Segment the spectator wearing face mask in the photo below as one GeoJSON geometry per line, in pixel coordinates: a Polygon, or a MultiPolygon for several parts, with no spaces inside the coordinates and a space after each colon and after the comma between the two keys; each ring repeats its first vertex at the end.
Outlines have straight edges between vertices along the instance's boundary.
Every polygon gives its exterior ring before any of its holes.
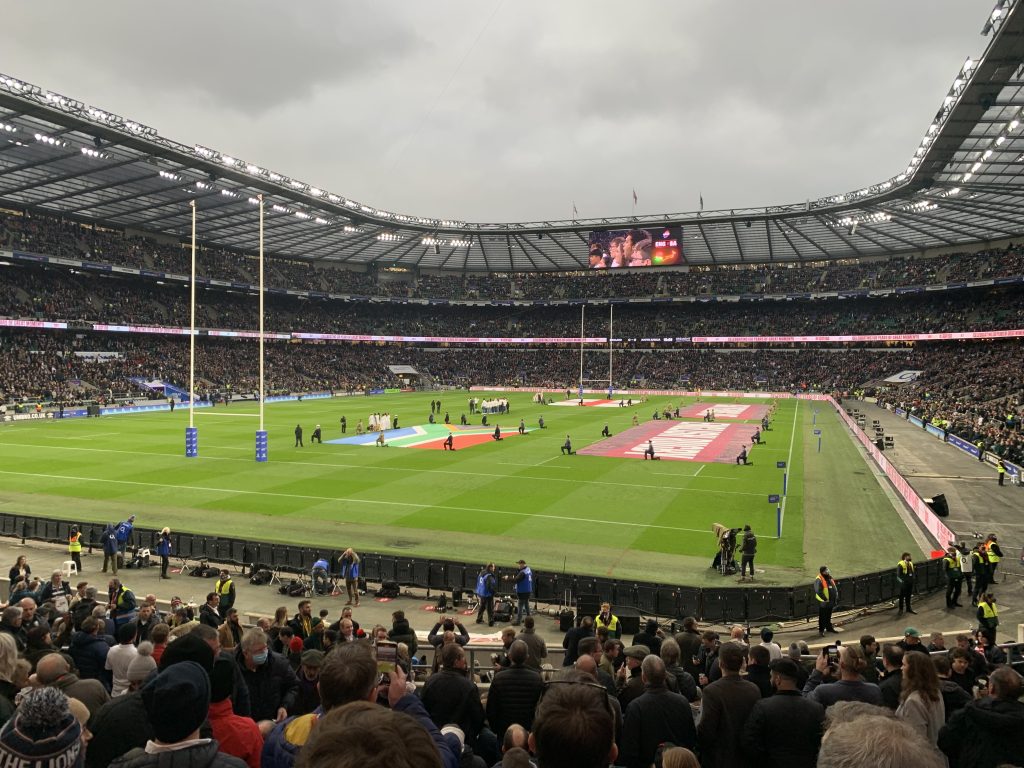
{"type": "Polygon", "coordinates": [[[288,660],[281,655],[269,650],[267,635],[257,627],[245,631],[235,655],[235,660],[242,672],[242,677],[249,692],[251,717],[258,723],[264,736],[273,728],[274,724],[283,721],[287,716],[287,710],[293,704],[298,692],[298,682],[288,660]]]}

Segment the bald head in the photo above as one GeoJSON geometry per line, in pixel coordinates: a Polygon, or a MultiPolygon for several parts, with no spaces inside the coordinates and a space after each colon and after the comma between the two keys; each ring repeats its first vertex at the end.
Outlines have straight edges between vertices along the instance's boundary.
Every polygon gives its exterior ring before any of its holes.
{"type": "Polygon", "coordinates": [[[666,680],[666,668],[663,660],[658,656],[652,654],[645,657],[642,662],[641,667],[642,675],[644,682],[656,686],[664,685],[666,680]]]}
{"type": "Polygon", "coordinates": [[[60,677],[66,674],[70,671],[70,666],[64,656],[59,653],[50,653],[43,656],[38,662],[36,670],[36,675],[39,682],[44,685],[50,685],[57,681],[60,677]]]}
{"type": "Polygon", "coordinates": [[[589,655],[585,655],[580,657],[579,657],[575,664],[576,669],[580,671],[591,675],[595,675],[597,668],[597,664],[593,656],[589,655]]]}

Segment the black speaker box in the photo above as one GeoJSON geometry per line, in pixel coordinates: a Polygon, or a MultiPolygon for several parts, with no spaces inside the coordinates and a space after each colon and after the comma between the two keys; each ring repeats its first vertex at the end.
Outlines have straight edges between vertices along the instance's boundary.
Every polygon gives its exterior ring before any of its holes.
{"type": "Polygon", "coordinates": [[[573,612],[568,610],[563,610],[559,615],[559,630],[562,632],[567,632],[573,628],[575,618],[573,612]]]}
{"type": "Polygon", "coordinates": [[[598,595],[592,594],[581,594],[577,596],[577,617],[581,619],[582,617],[587,616],[595,617],[600,611],[600,599],[598,595]]]}
{"type": "Polygon", "coordinates": [[[933,509],[933,510],[938,517],[948,517],[949,513],[949,509],[948,504],[943,494],[940,494],[930,499],[925,499],[926,504],[933,509]]]}
{"type": "Polygon", "coordinates": [[[636,635],[640,630],[640,622],[641,616],[639,611],[634,608],[624,607],[617,609],[613,609],[613,613],[617,615],[620,621],[621,632],[623,636],[628,635],[636,635]]]}

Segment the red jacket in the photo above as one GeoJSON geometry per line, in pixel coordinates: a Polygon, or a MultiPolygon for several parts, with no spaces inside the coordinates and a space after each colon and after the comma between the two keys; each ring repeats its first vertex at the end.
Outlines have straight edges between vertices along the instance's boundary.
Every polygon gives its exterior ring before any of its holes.
{"type": "Polygon", "coordinates": [[[221,701],[210,704],[208,719],[212,728],[214,737],[219,743],[221,752],[244,760],[250,768],[260,768],[260,761],[264,740],[255,721],[234,714],[230,697],[221,701]]]}

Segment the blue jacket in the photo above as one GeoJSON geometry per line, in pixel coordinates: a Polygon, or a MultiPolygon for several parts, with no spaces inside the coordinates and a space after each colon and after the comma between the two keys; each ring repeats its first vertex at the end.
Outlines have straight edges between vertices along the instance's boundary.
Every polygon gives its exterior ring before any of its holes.
{"type": "Polygon", "coordinates": [[[69,654],[73,660],[78,671],[78,676],[82,679],[96,679],[103,683],[109,692],[112,680],[110,671],[105,669],[106,658],[110,647],[104,637],[99,635],[92,635],[82,632],[76,632],[72,636],[69,648],[69,654]]]}
{"type": "Polygon", "coordinates": [[[341,563],[341,576],[347,580],[357,580],[359,577],[360,569],[360,565],[359,561],[353,561],[347,558],[342,558],[341,563]]]}
{"type": "Polygon", "coordinates": [[[528,594],[532,593],[532,584],[533,580],[532,571],[529,566],[525,566],[518,571],[515,577],[515,590],[517,594],[528,594]]]}
{"type": "Polygon", "coordinates": [[[479,597],[491,597],[495,595],[496,583],[495,575],[491,572],[485,569],[478,576],[475,592],[479,597]]]}
{"type": "Polygon", "coordinates": [[[116,537],[118,542],[123,544],[129,541],[134,527],[132,523],[126,520],[119,523],[116,529],[116,537]]]}
{"type": "Polygon", "coordinates": [[[114,526],[108,525],[101,534],[104,555],[115,555],[118,551],[116,534],[114,526]]]}
{"type": "Polygon", "coordinates": [[[157,554],[161,556],[168,556],[171,554],[172,544],[170,538],[168,537],[161,536],[157,545],[157,554]]]}

